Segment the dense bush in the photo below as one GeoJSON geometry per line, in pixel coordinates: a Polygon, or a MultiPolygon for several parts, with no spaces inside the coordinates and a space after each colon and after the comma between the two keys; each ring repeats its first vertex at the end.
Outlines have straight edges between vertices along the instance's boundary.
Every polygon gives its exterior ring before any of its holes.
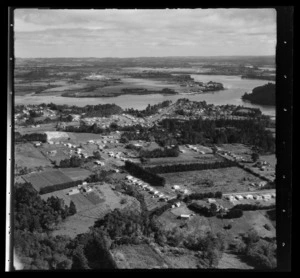
{"type": "Polygon", "coordinates": [[[269,83],[262,86],[257,87],[253,89],[251,94],[249,94],[245,93],[242,97],[243,100],[247,100],[253,103],[255,103],[263,105],[275,105],[276,100],[275,89],[275,84],[271,83],[269,83]]]}
{"type": "Polygon", "coordinates": [[[49,230],[53,228],[54,224],[58,222],[60,218],[61,219],[65,219],[69,214],[69,208],[65,205],[63,200],[58,198],[52,197],[46,201],[42,200],[38,193],[34,190],[31,184],[27,183],[23,184],[15,184],[14,200],[15,220],[15,229],[27,230],[31,232],[36,231],[40,231],[49,230]]]}
{"type": "MultiPolygon", "coordinates": [[[[166,134],[170,136],[176,137],[178,144],[198,144],[211,143],[215,144],[234,143],[250,144],[256,146],[265,152],[275,152],[275,140],[271,132],[266,129],[269,121],[262,120],[255,118],[250,119],[241,120],[231,119],[219,119],[215,120],[209,119],[202,119],[181,121],[176,119],[163,119],[160,123],[161,127],[166,131],[156,132],[155,135],[155,140],[159,142],[160,133],[166,134]],[[180,136],[176,136],[176,134],[180,134],[180,136]]],[[[155,128],[151,129],[155,131],[155,128]]]]}
{"type": "Polygon", "coordinates": [[[125,167],[126,171],[132,175],[152,185],[157,186],[164,186],[165,184],[165,180],[164,178],[159,176],[144,169],[140,166],[134,163],[127,161],[125,163],[125,167]]]}
{"type": "Polygon", "coordinates": [[[243,237],[243,243],[241,247],[235,249],[238,254],[243,255],[246,260],[258,269],[272,269],[276,268],[277,263],[276,256],[276,241],[272,239],[268,241],[259,237],[257,233],[253,231],[249,233],[243,237]]]}
{"type": "Polygon", "coordinates": [[[235,218],[239,218],[243,216],[243,210],[235,208],[231,209],[225,214],[227,215],[222,216],[222,218],[229,219],[235,218]]]}

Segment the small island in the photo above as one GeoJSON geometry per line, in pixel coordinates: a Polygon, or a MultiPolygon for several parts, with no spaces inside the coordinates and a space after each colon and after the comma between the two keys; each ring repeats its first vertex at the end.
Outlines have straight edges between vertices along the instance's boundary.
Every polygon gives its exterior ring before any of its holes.
{"type": "Polygon", "coordinates": [[[243,100],[250,101],[250,102],[255,104],[266,105],[275,106],[275,84],[271,83],[269,83],[255,88],[254,88],[250,94],[245,93],[242,97],[243,100]]]}

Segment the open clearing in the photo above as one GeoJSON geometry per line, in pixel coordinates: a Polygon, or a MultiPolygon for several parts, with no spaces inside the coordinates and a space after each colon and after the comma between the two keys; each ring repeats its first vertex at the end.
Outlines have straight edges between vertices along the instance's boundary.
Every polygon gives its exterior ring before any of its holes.
{"type": "Polygon", "coordinates": [[[159,174],[166,179],[166,186],[179,185],[183,185],[192,192],[214,192],[218,191],[225,192],[240,192],[249,191],[249,184],[253,182],[257,182],[261,181],[260,179],[238,167],[226,167],[228,168],[213,169],[209,170],[193,171],[179,172],[173,173],[159,174]],[[204,184],[207,179],[213,182],[213,186],[208,185],[204,184]]]}
{"type": "Polygon", "coordinates": [[[244,270],[248,269],[252,269],[255,268],[251,266],[241,260],[237,255],[225,252],[224,252],[221,259],[220,260],[217,268],[220,269],[240,269],[244,270]]]}
{"type": "Polygon", "coordinates": [[[275,154],[271,155],[268,155],[260,156],[260,160],[265,161],[270,164],[274,169],[276,166],[277,161],[276,156],[275,154]]]}
{"type": "Polygon", "coordinates": [[[164,262],[163,258],[156,253],[152,249],[149,245],[145,244],[141,244],[139,245],[122,245],[116,248],[111,251],[114,257],[119,268],[124,269],[144,269],[161,268],[165,268],[168,266],[164,262]]]}
{"type": "Polygon", "coordinates": [[[45,167],[46,166],[51,166],[51,162],[35,147],[30,143],[16,143],[15,146],[15,164],[22,167],[32,168],[41,166],[45,167]]]}
{"type": "Polygon", "coordinates": [[[140,210],[140,204],[136,199],[130,196],[122,194],[113,190],[109,184],[103,183],[105,184],[94,184],[92,187],[94,188],[93,192],[86,195],[80,193],[69,196],[65,194],[70,191],[70,188],[43,195],[42,196],[43,200],[52,196],[56,196],[65,200],[65,204],[69,205],[71,200],[74,202],[77,210],[76,214],[68,218],[58,226],[57,230],[53,231],[52,235],[66,235],[74,238],[78,234],[89,231],[89,227],[93,226],[95,221],[104,217],[108,213],[116,209],[130,208],[132,210],[140,210]],[[120,200],[124,200],[122,205],[120,200]],[[93,194],[98,196],[99,197],[93,196],[93,194]]]}
{"type": "Polygon", "coordinates": [[[88,170],[80,168],[61,168],[60,171],[70,178],[75,181],[80,180],[84,180],[92,174],[92,172],[88,170]]]}

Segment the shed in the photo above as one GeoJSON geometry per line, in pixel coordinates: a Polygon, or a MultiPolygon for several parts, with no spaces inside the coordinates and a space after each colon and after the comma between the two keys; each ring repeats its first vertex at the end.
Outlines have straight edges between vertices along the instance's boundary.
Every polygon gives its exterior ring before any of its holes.
{"type": "Polygon", "coordinates": [[[190,215],[188,214],[182,214],[181,213],[180,218],[185,219],[189,219],[190,217],[190,215]]]}

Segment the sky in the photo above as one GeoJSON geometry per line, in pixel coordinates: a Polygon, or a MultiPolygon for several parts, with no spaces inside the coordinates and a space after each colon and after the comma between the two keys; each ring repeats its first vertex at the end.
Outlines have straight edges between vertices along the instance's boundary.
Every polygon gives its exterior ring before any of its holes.
{"type": "Polygon", "coordinates": [[[194,56],[269,55],[275,55],[276,41],[276,9],[182,9],[140,10],[136,9],[128,10],[106,9],[102,10],[34,9],[15,9],[14,15],[15,57],[19,58],[58,57],[152,57],[175,56],[194,56]]]}

